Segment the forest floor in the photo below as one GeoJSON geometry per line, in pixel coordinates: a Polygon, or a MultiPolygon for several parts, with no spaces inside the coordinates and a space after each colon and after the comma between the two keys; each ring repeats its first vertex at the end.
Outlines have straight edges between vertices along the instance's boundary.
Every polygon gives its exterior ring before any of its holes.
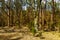
{"type": "MultiPolygon", "coordinates": [[[[31,34],[33,33],[28,32],[24,31],[26,32],[18,32],[19,31],[19,28],[17,32],[17,28],[16,30],[15,28],[16,31],[14,32],[4,32],[9,29],[4,28],[7,30],[4,31],[3,29],[0,29],[0,40],[60,40],[60,33],[56,32],[51,31],[53,32],[42,32],[42,36],[45,38],[36,37],[31,34]]],[[[24,30],[26,30],[25,28],[24,30]]],[[[11,27],[11,29],[12,29],[12,28],[11,27]]]]}

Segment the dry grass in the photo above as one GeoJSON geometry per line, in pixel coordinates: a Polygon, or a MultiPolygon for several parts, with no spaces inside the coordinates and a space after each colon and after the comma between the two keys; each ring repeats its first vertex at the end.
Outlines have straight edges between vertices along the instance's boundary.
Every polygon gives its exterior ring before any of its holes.
{"type": "Polygon", "coordinates": [[[45,32],[43,33],[43,37],[45,37],[45,39],[40,39],[40,37],[35,37],[29,34],[27,34],[16,32],[12,32],[14,33],[0,33],[0,40],[60,40],[60,33],[54,32],[45,32]]]}
{"type": "Polygon", "coordinates": [[[2,29],[0,29],[0,40],[54,40],[60,40],[60,33],[56,32],[43,32],[42,35],[44,38],[44,39],[43,38],[41,39],[41,37],[35,37],[32,35],[33,34],[28,31],[29,29],[25,27],[21,29],[15,29],[17,28],[11,27],[13,28],[8,29],[10,28],[4,28],[4,30],[2,29]],[[6,32],[4,31],[9,29],[10,30],[15,30],[15,32],[6,32]],[[20,32],[20,30],[21,30],[24,32],[20,32]],[[3,31],[3,32],[2,33],[2,31],[3,31]]]}

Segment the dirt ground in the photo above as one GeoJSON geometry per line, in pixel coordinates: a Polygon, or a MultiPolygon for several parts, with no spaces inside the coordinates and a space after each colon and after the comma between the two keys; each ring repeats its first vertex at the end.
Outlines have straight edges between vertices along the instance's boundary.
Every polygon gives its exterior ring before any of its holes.
{"type": "MultiPolygon", "coordinates": [[[[15,31],[11,32],[6,32],[4,31],[12,31],[14,29],[12,28],[11,28],[8,30],[8,28],[5,28],[5,30],[0,29],[0,40],[60,40],[60,33],[56,32],[51,31],[53,32],[43,32],[42,35],[44,38],[36,37],[32,35],[32,33],[25,31],[29,29],[27,28],[25,28],[21,29],[26,32],[20,32],[20,30],[19,29],[15,29],[15,31]],[[25,30],[23,30],[23,29],[24,29],[25,30]]],[[[3,27],[3,29],[4,29],[4,28],[3,27]]]]}
{"type": "Polygon", "coordinates": [[[0,33],[0,40],[60,40],[60,33],[55,32],[57,33],[53,32],[45,32],[43,33],[43,37],[44,37],[46,38],[42,39],[39,37],[35,37],[30,34],[26,34],[17,32],[12,32],[14,33],[0,33]]]}

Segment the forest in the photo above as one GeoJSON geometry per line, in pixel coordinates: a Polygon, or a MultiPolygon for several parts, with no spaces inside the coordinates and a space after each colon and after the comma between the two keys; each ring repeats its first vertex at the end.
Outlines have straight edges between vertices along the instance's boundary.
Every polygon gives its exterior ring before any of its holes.
{"type": "MultiPolygon", "coordinates": [[[[48,40],[52,40],[48,38],[49,39],[45,39],[45,37],[43,37],[44,33],[47,32],[49,33],[54,32],[53,34],[58,33],[60,33],[60,0],[0,0],[0,38],[1,40],[5,40],[3,39],[8,40],[19,40],[20,39],[20,35],[18,39],[11,39],[7,38],[6,35],[6,33],[14,33],[17,32],[16,35],[18,34],[21,35],[18,33],[22,33],[31,35],[31,34],[35,37],[40,37],[40,39],[39,40],[43,40],[41,39],[48,40]],[[4,34],[5,32],[5,37],[3,37],[3,35],[4,34]],[[1,38],[2,36],[3,38],[1,38]],[[6,39],[4,38],[6,38],[8,39],[6,39]],[[1,33],[3,33],[3,34],[2,34],[1,33]]],[[[57,38],[56,40],[60,40],[60,39],[57,38]]],[[[22,39],[22,40],[26,40],[25,39],[22,39]]],[[[15,36],[13,34],[11,35],[15,36]]],[[[26,39],[27,40],[28,40],[30,39],[26,39]]],[[[56,39],[51,39],[54,40],[56,39]]],[[[34,40],[33,38],[32,40],[34,40]]],[[[35,39],[37,40],[39,39],[35,39]]],[[[50,37],[50,34],[49,35],[50,37]]]]}

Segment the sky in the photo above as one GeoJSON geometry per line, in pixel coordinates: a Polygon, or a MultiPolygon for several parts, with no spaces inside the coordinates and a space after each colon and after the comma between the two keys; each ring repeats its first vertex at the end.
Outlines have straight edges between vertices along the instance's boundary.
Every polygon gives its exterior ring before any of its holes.
{"type": "MultiPolygon", "coordinates": [[[[60,0],[55,0],[56,2],[60,2],[60,0]]],[[[47,0],[49,3],[51,0],[47,0]]],[[[45,0],[43,0],[41,1],[47,1],[45,0]]],[[[7,1],[9,0],[4,0],[7,1]]],[[[14,1],[15,0],[13,0],[13,1],[14,1]]],[[[37,0],[35,0],[35,1],[36,1],[37,0]]]]}
{"type": "MultiPolygon", "coordinates": [[[[27,7],[28,5],[24,5],[22,7],[23,10],[27,10],[27,7]]],[[[60,0],[55,0],[56,3],[58,3],[59,2],[60,3],[60,0]]],[[[46,3],[45,1],[46,1],[46,0],[42,0],[42,2],[45,4],[46,3]]],[[[51,2],[52,0],[47,0],[48,2],[51,2]]],[[[8,1],[8,0],[5,0],[5,1],[8,1]]],[[[1,7],[1,5],[0,6],[1,7]]],[[[14,0],[13,1],[14,1],[14,0]]],[[[36,0],[35,0],[36,1],[36,0]]],[[[1,3],[0,3],[1,4],[1,3]]]]}

